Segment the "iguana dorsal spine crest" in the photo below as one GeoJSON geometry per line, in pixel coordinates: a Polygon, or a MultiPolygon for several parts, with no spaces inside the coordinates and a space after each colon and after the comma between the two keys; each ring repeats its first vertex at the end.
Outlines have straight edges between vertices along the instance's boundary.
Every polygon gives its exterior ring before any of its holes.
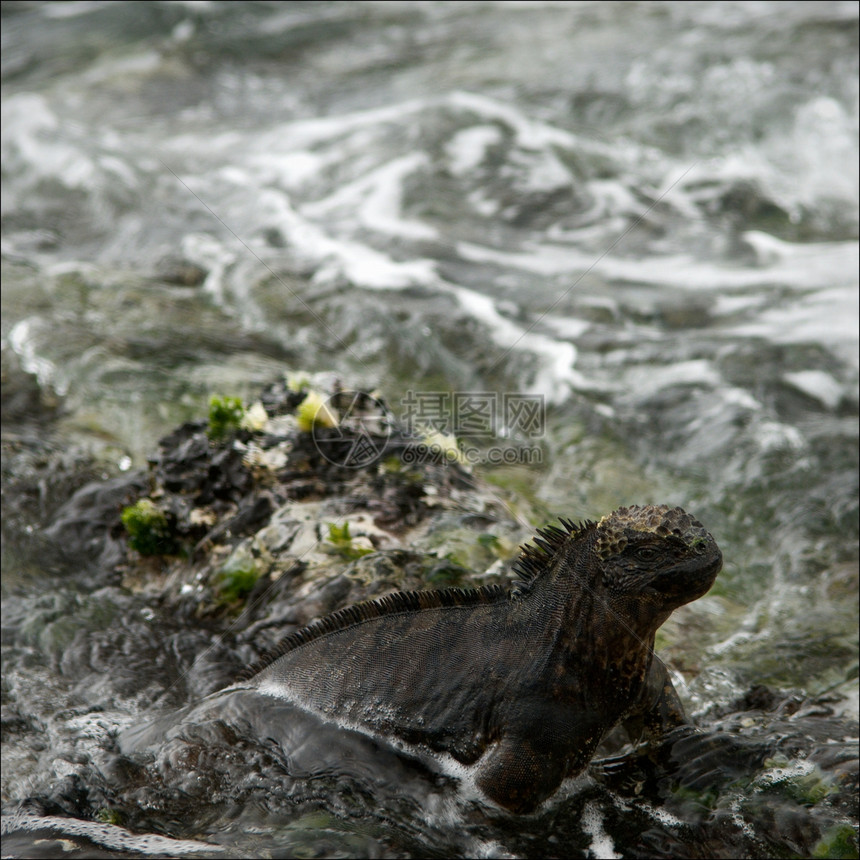
{"type": "Polygon", "coordinates": [[[417,590],[391,593],[382,597],[343,608],[312,622],[305,627],[287,636],[271,649],[264,653],[259,660],[242,670],[236,681],[240,683],[248,680],[285,654],[323,636],[370,619],[396,613],[444,607],[474,605],[523,596],[529,592],[536,579],[548,571],[555,556],[569,541],[578,539],[596,524],[588,520],[579,525],[560,518],[563,529],[551,525],[539,530],[532,543],[522,546],[520,555],[511,568],[518,578],[510,592],[498,584],[465,589],[451,587],[437,590],[417,590]]]}
{"type": "Polygon", "coordinates": [[[242,670],[236,680],[241,683],[248,680],[285,654],[321,637],[373,618],[405,612],[444,607],[465,606],[489,603],[507,598],[508,592],[500,585],[488,585],[477,588],[462,589],[453,587],[437,590],[417,590],[391,593],[381,597],[343,608],[312,622],[305,627],[287,636],[273,648],[266,652],[258,661],[242,670]]]}

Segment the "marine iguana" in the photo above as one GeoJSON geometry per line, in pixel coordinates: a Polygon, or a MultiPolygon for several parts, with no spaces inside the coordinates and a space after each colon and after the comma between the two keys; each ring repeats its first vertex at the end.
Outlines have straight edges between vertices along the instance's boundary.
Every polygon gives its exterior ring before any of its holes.
{"type": "Polygon", "coordinates": [[[520,579],[510,593],[501,587],[403,592],[342,609],[287,637],[281,645],[243,673],[238,686],[289,700],[324,717],[380,736],[452,756],[460,764],[473,765],[476,784],[486,797],[513,813],[528,813],[554,792],[565,778],[583,771],[605,733],[621,722],[632,736],[644,729],[653,738],[685,721],[683,709],[665,669],[653,652],[655,632],[674,609],[707,593],[722,565],[721,551],[703,526],[679,507],[633,506],[619,509],[599,521],[575,525],[569,521],[540,530],[532,545],[524,547],[515,567],[520,579]]]}

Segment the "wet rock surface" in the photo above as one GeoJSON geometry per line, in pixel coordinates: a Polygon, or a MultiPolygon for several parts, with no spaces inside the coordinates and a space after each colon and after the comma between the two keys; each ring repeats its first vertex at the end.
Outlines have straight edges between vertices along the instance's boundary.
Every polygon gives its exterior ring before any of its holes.
{"type": "Polygon", "coordinates": [[[469,789],[468,776],[361,734],[323,722],[289,704],[256,694],[225,691],[240,671],[298,628],[341,607],[393,591],[508,582],[517,544],[529,535],[497,495],[451,458],[405,433],[370,395],[326,391],[342,420],[335,426],[302,426],[296,415],[309,394],[278,381],[259,397],[267,418],[212,439],[206,421],[186,423],[163,438],[147,472],[92,480],[92,467],[53,468],[60,501],[46,507],[36,539],[53,549],[57,568],[42,592],[22,591],[3,605],[4,854],[48,857],[62,840],[65,856],[263,856],[325,846],[338,856],[486,855],[491,856],[601,856],[608,844],[617,856],[688,857],[856,856],[857,726],[838,711],[839,702],[759,687],[701,719],[698,730],[680,729],[658,750],[613,747],[534,815],[515,817],[485,807],[469,789]],[[131,548],[122,512],[145,498],[160,515],[170,553],[144,555],[131,548]]]}

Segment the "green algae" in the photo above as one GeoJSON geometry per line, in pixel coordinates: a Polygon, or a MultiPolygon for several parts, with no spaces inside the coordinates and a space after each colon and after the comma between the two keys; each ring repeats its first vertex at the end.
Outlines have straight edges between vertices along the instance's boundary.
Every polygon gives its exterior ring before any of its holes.
{"type": "Polygon", "coordinates": [[[372,548],[354,545],[348,522],[344,522],[341,527],[334,523],[329,523],[328,528],[329,532],[327,540],[333,552],[350,561],[355,560],[374,551],[372,548]]]}
{"type": "Polygon", "coordinates": [[[209,406],[207,436],[214,441],[219,441],[239,429],[245,413],[241,400],[234,397],[213,395],[210,400],[209,406]]]}
{"type": "Polygon", "coordinates": [[[477,536],[477,542],[480,546],[493,552],[494,554],[499,555],[500,553],[501,544],[498,537],[491,533],[483,533],[477,536]]]}
{"type": "Polygon", "coordinates": [[[288,372],[285,376],[285,383],[289,391],[294,392],[300,392],[308,390],[311,386],[311,382],[308,374],[300,372],[288,372]]]}
{"type": "Polygon", "coordinates": [[[764,760],[765,772],[756,779],[763,792],[780,792],[795,802],[805,806],[814,806],[838,790],[824,776],[818,768],[814,767],[807,772],[798,772],[791,769],[791,763],[785,757],[780,756],[764,760]]]}
{"type": "Polygon", "coordinates": [[[97,812],[95,818],[101,823],[117,826],[121,825],[123,820],[121,813],[117,810],[105,807],[101,807],[97,812]]]}
{"type": "Polygon", "coordinates": [[[857,833],[853,827],[847,824],[841,824],[828,829],[823,836],[812,849],[811,856],[817,860],[856,860],[860,855],[857,833]]]}
{"type": "Polygon", "coordinates": [[[176,542],[171,532],[165,513],[148,498],[143,498],[134,504],[124,508],[121,514],[121,520],[129,536],[129,546],[142,555],[158,555],[173,554],[177,549],[176,542]]]}
{"type": "Polygon", "coordinates": [[[471,572],[460,564],[455,559],[443,558],[429,567],[425,576],[426,582],[434,588],[463,587],[471,572]]]}
{"type": "Polygon", "coordinates": [[[482,572],[500,559],[507,560],[516,555],[516,546],[512,540],[486,532],[476,533],[474,529],[458,523],[447,523],[443,526],[434,528],[419,542],[422,549],[429,551],[435,556],[457,566],[468,572],[482,572]]]}
{"type": "Polygon", "coordinates": [[[261,571],[256,561],[246,549],[240,547],[227,560],[213,578],[213,586],[218,599],[225,604],[231,604],[244,599],[253,589],[261,575],[261,571]]]}

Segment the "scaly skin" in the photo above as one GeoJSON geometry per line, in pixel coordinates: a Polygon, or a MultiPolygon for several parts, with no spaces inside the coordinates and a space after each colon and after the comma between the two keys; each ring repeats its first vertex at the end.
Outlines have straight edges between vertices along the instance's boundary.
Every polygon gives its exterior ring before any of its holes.
{"type": "Polygon", "coordinates": [[[653,653],[655,632],[674,609],[707,593],[721,567],[722,553],[704,527],[678,507],[638,506],[619,509],[596,523],[545,529],[517,563],[525,582],[509,594],[499,588],[399,594],[343,610],[288,638],[277,653],[249,671],[242,686],[290,700],[311,711],[382,736],[449,754],[462,763],[475,765],[477,785],[489,799],[516,814],[529,812],[587,765],[603,735],[620,722],[632,732],[643,727],[653,738],[684,721],[683,710],[665,669],[653,653]]]}

